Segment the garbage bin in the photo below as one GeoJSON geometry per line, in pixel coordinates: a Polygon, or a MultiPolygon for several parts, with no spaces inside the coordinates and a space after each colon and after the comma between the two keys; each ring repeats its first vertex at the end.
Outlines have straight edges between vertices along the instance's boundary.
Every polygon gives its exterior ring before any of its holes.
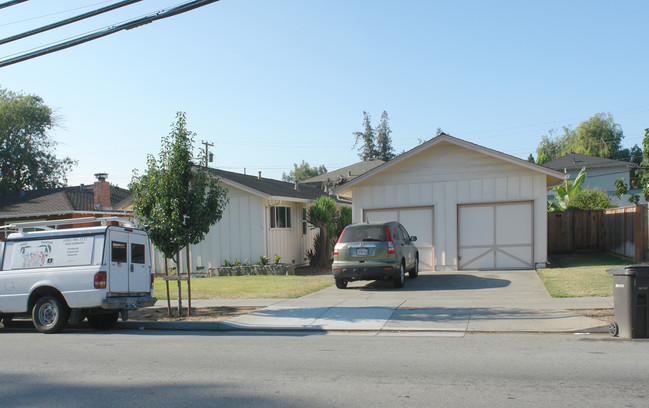
{"type": "Polygon", "coordinates": [[[645,338],[649,337],[649,314],[648,306],[649,284],[649,265],[630,265],[623,268],[610,269],[606,272],[613,275],[614,293],[614,315],[615,321],[609,325],[609,333],[613,336],[618,336],[624,338],[645,338]]]}

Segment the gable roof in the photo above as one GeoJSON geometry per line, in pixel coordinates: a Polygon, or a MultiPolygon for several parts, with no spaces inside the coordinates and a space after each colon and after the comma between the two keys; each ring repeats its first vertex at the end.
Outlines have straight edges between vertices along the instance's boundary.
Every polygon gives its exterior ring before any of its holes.
{"type": "Polygon", "coordinates": [[[547,186],[550,187],[561,184],[565,179],[566,176],[562,173],[494,150],[469,142],[442,133],[438,136],[369,171],[347,183],[333,190],[335,194],[339,194],[368,179],[379,173],[407,160],[412,157],[441,143],[449,143],[519,166],[539,173],[546,174],[548,183],[547,186]]]}
{"type": "Polygon", "coordinates": [[[559,158],[543,164],[544,167],[560,171],[567,170],[580,170],[585,167],[586,169],[599,168],[626,167],[631,169],[638,166],[634,163],[587,155],[582,154],[570,153],[559,158]]]}
{"type": "Polygon", "coordinates": [[[360,162],[323,174],[299,182],[300,184],[331,183],[335,182],[342,176],[347,182],[367,172],[368,171],[385,163],[383,160],[377,159],[371,159],[369,160],[360,162]]]}
{"type": "Polygon", "coordinates": [[[306,185],[301,185],[296,189],[295,184],[278,180],[249,175],[210,168],[210,173],[217,176],[223,184],[237,188],[266,199],[302,202],[310,202],[314,201],[321,196],[328,194],[321,189],[306,185]]]}
{"type": "MultiPolygon", "coordinates": [[[[0,219],[23,217],[29,217],[59,214],[68,214],[77,212],[90,213],[100,213],[104,214],[113,211],[99,210],[95,209],[94,202],[94,185],[80,186],[35,190],[13,193],[8,195],[0,196],[0,219]]],[[[110,192],[111,205],[114,209],[116,204],[132,196],[131,191],[110,185],[110,192]]]]}

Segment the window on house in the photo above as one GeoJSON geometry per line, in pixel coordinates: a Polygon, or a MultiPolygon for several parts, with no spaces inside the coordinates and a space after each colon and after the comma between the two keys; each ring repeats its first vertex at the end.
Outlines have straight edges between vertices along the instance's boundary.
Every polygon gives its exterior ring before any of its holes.
{"type": "Polygon", "coordinates": [[[290,207],[278,206],[270,207],[270,220],[271,228],[291,228],[291,211],[290,207]]]}
{"type": "Polygon", "coordinates": [[[307,233],[307,208],[305,207],[303,208],[302,209],[302,231],[303,235],[306,235],[307,233]]]}

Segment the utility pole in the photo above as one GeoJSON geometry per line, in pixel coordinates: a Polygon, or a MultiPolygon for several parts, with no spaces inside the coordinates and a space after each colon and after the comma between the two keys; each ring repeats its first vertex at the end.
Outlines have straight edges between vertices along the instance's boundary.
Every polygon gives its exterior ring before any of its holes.
{"type": "Polygon", "coordinates": [[[208,167],[208,163],[211,162],[209,154],[209,147],[213,147],[215,145],[212,143],[210,143],[206,141],[202,141],[202,145],[203,143],[205,146],[205,164],[206,168],[208,167]]]}

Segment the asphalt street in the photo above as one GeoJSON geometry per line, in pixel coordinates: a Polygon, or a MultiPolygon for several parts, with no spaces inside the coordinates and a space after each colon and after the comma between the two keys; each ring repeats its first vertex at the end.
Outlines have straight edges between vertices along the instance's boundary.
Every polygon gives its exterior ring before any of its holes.
{"type": "Polygon", "coordinates": [[[614,339],[607,335],[545,334],[467,334],[461,337],[338,335],[313,332],[309,334],[256,335],[243,333],[132,331],[94,332],[87,330],[71,330],[55,335],[43,335],[27,329],[2,332],[3,363],[0,372],[0,392],[3,407],[150,407],[211,406],[228,407],[396,407],[538,406],[645,407],[649,398],[647,383],[649,341],[614,339]]]}

